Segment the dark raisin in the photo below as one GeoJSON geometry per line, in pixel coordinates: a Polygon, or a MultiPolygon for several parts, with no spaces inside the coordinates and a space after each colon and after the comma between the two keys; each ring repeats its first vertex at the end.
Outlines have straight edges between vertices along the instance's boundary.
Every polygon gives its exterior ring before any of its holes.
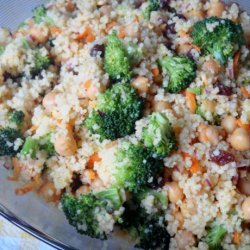
{"type": "Polygon", "coordinates": [[[72,192],[75,193],[77,189],[79,189],[83,184],[80,178],[80,174],[76,173],[74,173],[72,179],[72,181],[70,185],[72,192]]]}
{"type": "Polygon", "coordinates": [[[171,1],[172,0],[160,0],[160,8],[163,9],[169,9],[169,5],[171,1]]]}
{"type": "Polygon", "coordinates": [[[135,8],[140,8],[141,6],[144,2],[143,0],[135,0],[134,4],[135,8]]]}
{"type": "Polygon", "coordinates": [[[173,23],[168,25],[167,24],[166,30],[167,34],[176,34],[175,25],[175,23],[173,23]]]}
{"type": "Polygon", "coordinates": [[[105,47],[103,44],[97,44],[93,46],[90,52],[90,56],[95,57],[99,55],[102,57],[104,57],[104,53],[105,47]]]}
{"type": "Polygon", "coordinates": [[[229,87],[225,85],[222,83],[218,83],[214,86],[218,87],[219,91],[219,93],[217,94],[227,96],[231,96],[233,92],[233,88],[231,87],[229,87]]]}
{"type": "Polygon", "coordinates": [[[172,49],[173,43],[169,40],[168,40],[164,42],[165,47],[169,49],[170,51],[172,49]]]}
{"type": "Polygon", "coordinates": [[[210,160],[220,166],[224,166],[224,165],[235,161],[235,157],[230,153],[226,151],[222,150],[214,149],[216,150],[211,151],[210,154],[210,160]]]}

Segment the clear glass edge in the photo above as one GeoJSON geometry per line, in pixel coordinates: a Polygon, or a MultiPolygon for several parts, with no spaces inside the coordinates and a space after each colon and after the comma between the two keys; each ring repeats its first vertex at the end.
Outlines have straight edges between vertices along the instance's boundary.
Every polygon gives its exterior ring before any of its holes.
{"type": "Polygon", "coordinates": [[[1,216],[13,224],[31,235],[45,243],[54,248],[60,250],[78,250],[65,244],[42,232],[31,226],[25,222],[14,215],[11,211],[1,204],[0,205],[0,216],[1,216]]]}

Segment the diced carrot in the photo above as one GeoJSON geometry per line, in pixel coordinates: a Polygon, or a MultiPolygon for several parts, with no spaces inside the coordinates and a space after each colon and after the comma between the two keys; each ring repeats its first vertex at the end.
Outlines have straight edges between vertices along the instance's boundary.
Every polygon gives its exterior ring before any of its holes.
{"type": "Polygon", "coordinates": [[[246,98],[250,98],[250,93],[246,88],[242,86],[241,89],[241,91],[244,97],[246,98]]]}
{"type": "Polygon", "coordinates": [[[101,159],[98,154],[99,153],[93,153],[95,154],[91,155],[87,163],[87,167],[88,169],[92,169],[94,166],[95,162],[100,162],[101,160],[101,159]]]}
{"type": "Polygon", "coordinates": [[[38,188],[41,182],[41,180],[40,176],[35,176],[34,179],[27,183],[22,187],[21,188],[17,188],[15,191],[16,195],[23,195],[34,190],[34,189],[38,188]]]}
{"type": "Polygon", "coordinates": [[[85,89],[89,89],[91,86],[91,80],[87,80],[83,85],[83,86],[85,89]]]}
{"type": "Polygon", "coordinates": [[[237,74],[239,69],[239,63],[241,52],[239,51],[237,51],[234,56],[233,61],[233,65],[234,73],[237,74]]]}
{"type": "Polygon", "coordinates": [[[95,36],[92,29],[91,28],[87,26],[84,31],[76,36],[76,40],[80,41],[82,40],[87,43],[92,42],[95,40],[95,36]]]}
{"type": "Polygon", "coordinates": [[[192,156],[185,152],[182,152],[182,156],[185,161],[186,158],[190,158],[192,162],[192,164],[190,168],[189,167],[189,171],[193,174],[200,172],[204,171],[203,170],[203,169],[200,165],[199,161],[193,156],[192,156]]]}
{"type": "Polygon", "coordinates": [[[106,27],[105,32],[108,33],[113,27],[117,25],[118,24],[114,21],[113,21],[109,23],[108,23],[106,27]]]}
{"type": "Polygon", "coordinates": [[[91,181],[95,180],[97,176],[96,172],[90,169],[88,173],[89,177],[89,178],[91,181]]]}
{"type": "Polygon", "coordinates": [[[120,39],[124,39],[126,36],[126,32],[124,28],[121,28],[119,31],[118,36],[120,39]]]}
{"type": "Polygon", "coordinates": [[[85,42],[88,43],[93,42],[95,39],[96,38],[94,34],[92,32],[86,37],[85,42]]]}
{"type": "Polygon", "coordinates": [[[185,93],[187,101],[187,104],[189,109],[192,114],[194,114],[196,112],[197,106],[196,99],[196,95],[193,93],[187,90],[186,89],[185,93]]]}
{"type": "Polygon", "coordinates": [[[239,118],[236,122],[236,123],[239,127],[244,128],[250,130],[250,124],[242,123],[244,122],[240,119],[239,118]]]}
{"type": "Polygon", "coordinates": [[[160,72],[158,68],[159,67],[155,67],[151,69],[151,71],[154,77],[157,77],[158,76],[160,72]]]}
{"type": "Polygon", "coordinates": [[[233,235],[233,240],[234,244],[239,245],[240,245],[241,237],[240,233],[236,231],[235,231],[233,235]]]}
{"type": "Polygon", "coordinates": [[[201,167],[198,160],[197,159],[193,157],[192,160],[192,164],[190,168],[189,167],[189,171],[193,174],[197,173],[198,172],[202,172],[203,168],[201,167]]]}
{"type": "Polygon", "coordinates": [[[51,26],[53,27],[50,27],[50,33],[53,35],[57,35],[61,33],[62,32],[60,28],[55,26],[51,26]]]}
{"type": "Polygon", "coordinates": [[[19,162],[17,158],[12,158],[12,164],[14,169],[13,170],[13,176],[9,176],[8,179],[8,180],[13,181],[18,181],[20,176],[21,170],[20,162],[19,162]]]}
{"type": "Polygon", "coordinates": [[[30,129],[31,133],[34,133],[38,127],[39,126],[33,125],[32,125],[30,129]]]}

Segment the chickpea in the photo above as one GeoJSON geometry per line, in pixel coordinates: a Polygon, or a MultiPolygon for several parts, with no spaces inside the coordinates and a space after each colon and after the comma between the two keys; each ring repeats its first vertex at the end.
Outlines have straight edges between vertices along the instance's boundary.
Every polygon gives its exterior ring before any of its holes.
{"type": "Polygon", "coordinates": [[[220,70],[220,66],[219,65],[215,60],[211,59],[207,61],[203,64],[202,69],[205,71],[215,75],[218,75],[220,70]]]}
{"type": "Polygon", "coordinates": [[[171,109],[171,104],[169,102],[163,101],[154,101],[152,105],[153,106],[153,110],[156,112],[160,112],[165,110],[167,109],[171,109]]]}
{"type": "Polygon", "coordinates": [[[244,177],[240,177],[238,180],[237,187],[240,192],[241,193],[245,195],[250,196],[250,172],[247,172],[245,176],[244,177]]]}
{"type": "Polygon", "coordinates": [[[67,1],[67,2],[65,7],[68,12],[73,12],[76,8],[76,7],[72,0],[71,0],[67,1]]]}
{"type": "Polygon", "coordinates": [[[77,149],[77,145],[75,139],[74,140],[73,134],[71,130],[68,130],[66,134],[59,134],[56,138],[55,145],[55,149],[58,154],[62,156],[70,156],[74,155],[77,149]]]}
{"type": "Polygon", "coordinates": [[[219,17],[221,17],[223,12],[225,9],[225,4],[223,3],[219,0],[213,0],[210,4],[210,6],[207,12],[207,15],[210,17],[214,16],[219,17]]]}
{"type": "Polygon", "coordinates": [[[182,232],[176,234],[175,238],[177,243],[178,249],[179,250],[183,250],[187,249],[188,246],[193,246],[195,243],[195,239],[192,233],[186,230],[185,230],[181,231],[182,232]]]}
{"type": "Polygon", "coordinates": [[[183,43],[185,44],[180,44],[177,49],[177,52],[180,54],[186,54],[184,55],[188,54],[189,51],[193,48],[191,44],[187,43],[183,43]]]}
{"type": "Polygon", "coordinates": [[[112,11],[112,7],[109,5],[103,5],[99,10],[102,16],[110,16],[110,15],[112,11]]]}
{"type": "Polygon", "coordinates": [[[51,92],[44,96],[46,97],[43,98],[43,102],[42,103],[45,109],[49,111],[52,111],[56,104],[56,97],[58,94],[57,92],[53,91],[51,92]]]}
{"type": "Polygon", "coordinates": [[[227,116],[223,118],[221,124],[221,126],[225,129],[227,133],[231,133],[235,130],[237,126],[236,122],[236,118],[232,116],[227,116]]]}
{"type": "Polygon", "coordinates": [[[177,182],[168,182],[170,183],[166,183],[166,185],[168,189],[168,194],[170,202],[175,203],[176,203],[180,200],[181,201],[184,197],[183,191],[182,190],[179,186],[177,182]]]}
{"type": "Polygon", "coordinates": [[[242,204],[243,217],[245,219],[243,220],[250,221],[250,196],[246,198],[242,204]]]}
{"type": "Polygon", "coordinates": [[[133,87],[137,90],[139,94],[143,94],[148,92],[149,88],[149,80],[145,77],[140,76],[138,77],[131,83],[132,87],[133,87]]]}
{"type": "Polygon", "coordinates": [[[200,134],[199,135],[199,141],[202,142],[208,142],[215,146],[219,143],[219,133],[217,129],[215,127],[211,126],[202,125],[199,129],[200,134]]]}
{"type": "Polygon", "coordinates": [[[202,110],[203,110],[213,113],[215,112],[216,104],[216,102],[215,101],[207,100],[203,100],[202,103],[202,107],[201,105],[202,110]]]}
{"type": "Polygon", "coordinates": [[[190,18],[195,17],[199,20],[203,19],[205,16],[204,12],[203,10],[195,9],[190,11],[186,13],[185,12],[185,17],[190,18]]]}
{"type": "Polygon", "coordinates": [[[43,44],[43,43],[47,42],[47,41],[49,37],[49,28],[45,26],[35,26],[30,29],[30,35],[35,42],[43,44]]]}
{"type": "Polygon", "coordinates": [[[233,148],[239,151],[245,151],[250,150],[250,136],[248,130],[244,128],[236,128],[230,137],[229,140],[230,143],[233,148]]]}

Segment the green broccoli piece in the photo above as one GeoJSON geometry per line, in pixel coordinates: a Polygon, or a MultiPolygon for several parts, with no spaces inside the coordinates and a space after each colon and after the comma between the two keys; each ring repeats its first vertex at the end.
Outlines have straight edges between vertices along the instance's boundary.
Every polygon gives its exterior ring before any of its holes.
{"type": "Polygon", "coordinates": [[[25,115],[23,112],[24,111],[20,111],[17,110],[13,111],[9,114],[9,119],[10,123],[15,125],[15,126],[20,128],[22,125],[24,121],[25,115]]]}
{"type": "Polygon", "coordinates": [[[147,125],[143,128],[142,135],[142,139],[144,144],[152,153],[154,157],[163,158],[168,156],[171,152],[177,148],[177,144],[174,132],[168,119],[166,116],[158,112],[154,112],[150,117],[147,125]]]}
{"type": "Polygon", "coordinates": [[[221,244],[227,232],[227,230],[221,225],[214,225],[208,232],[207,236],[206,237],[206,243],[208,244],[209,248],[209,250],[221,250],[222,248],[221,244]]]}
{"type": "Polygon", "coordinates": [[[48,56],[48,55],[45,56],[40,53],[42,52],[38,49],[36,49],[34,55],[34,66],[31,70],[31,74],[33,78],[34,77],[36,76],[44,70],[48,69],[49,66],[51,62],[49,57],[48,56]]]}
{"type": "Polygon", "coordinates": [[[131,78],[131,68],[129,58],[126,48],[121,41],[120,41],[115,32],[112,33],[112,34],[107,37],[107,45],[105,46],[104,67],[107,74],[114,80],[122,82],[128,82],[131,78]]]}
{"type": "Polygon", "coordinates": [[[202,88],[200,87],[194,87],[192,88],[188,88],[188,91],[194,93],[196,95],[201,95],[202,93],[202,88]]]}
{"type": "Polygon", "coordinates": [[[20,153],[22,155],[20,156],[26,157],[24,156],[29,156],[33,159],[35,158],[37,153],[39,150],[39,140],[37,139],[35,139],[31,137],[27,137],[24,144],[22,149],[20,153]]]}
{"type": "Polygon", "coordinates": [[[40,150],[45,150],[43,151],[47,152],[49,158],[50,157],[56,154],[55,150],[54,145],[51,140],[51,133],[50,133],[48,134],[47,134],[43,136],[39,139],[40,146],[40,150]]]}
{"type": "Polygon", "coordinates": [[[40,5],[42,6],[39,6],[33,10],[33,14],[34,16],[33,18],[35,22],[36,23],[38,24],[42,22],[44,18],[47,15],[47,11],[44,5],[40,5]]]}
{"type": "Polygon", "coordinates": [[[147,4],[147,6],[143,11],[143,17],[148,20],[150,19],[151,13],[153,11],[157,11],[159,10],[161,6],[160,5],[160,0],[149,0],[147,4]]]}
{"type": "Polygon", "coordinates": [[[86,127],[87,127],[91,134],[99,134],[101,142],[105,139],[116,140],[114,139],[120,138],[133,133],[135,129],[135,122],[141,118],[143,109],[143,103],[142,99],[138,97],[135,90],[130,85],[124,84],[115,84],[109,89],[104,93],[98,96],[96,108],[91,112],[89,116],[85,122],[86,127]]]}
{"type": "Polygon", "coordinates": [[[5,46],[0,46],[0,55],[2,55],[3,54],[5,50],[5,46]]]}
{"type": "Polygon", "coordinates": [[[131,65],[138,65],[138,63],[142,60],[143,54],[141,50],[138,45],[138,44],[131,42],[130,42],[127,47],[127,51],[129,60],[131,65]]]}
{"type": "Polygon", "coordinates": [[[142,189],[148,186],[153,182],[154,178],[158,177],[160,173],[164,166],[163,162],[161,160],[155,159],[151,156],[147,149],[146,150],[142,144],[133,144],[128,142],[124,142],[117,150],[115,155],[116,159],[116,164],[115,162],[116,167],[114,173],[115,181],[114,185],[120,186],[125,188],[126,190],[134,193],[138,193],[142,189]]]}
{"type": "Polygon", "coordinates": [[[222,64],[225,64],[229,58],[233,57],[234,53],[239,50],[244,43],[245,43],[244,34],[242,27],[240,23],[236,23],[228,19],[224,19],[215,17],[211,17],[198,22],[194,26],[192,32],[193,43],[201,48],[204,54],[211,54],[217,60],[222,64]]]}
{"type": "Polygon", "coordinates": [[[171,57],[167,56],[163,57],[160,61],[160,66],[161,64],[162,68],[166,70],[169,77],[169,80],[167,86],[165,86],[165,90],[170,93],[176,93],[181,91],[187,88],[195,78],[196,76],[196,65],[194,61],[186,56],[182,55],[183,56],[175,56],[171,57]]]}
{"type": "Polygon", "coordinates": [[[136,239],[137,242],[136,247],[141,248],[146,250],[163,249],[169,249],[170,237],[169,233],[167,231],[166,226],[164,223],[165,219],[164,218],[164,214],[163,210],[151,213],[147,213],[146,209],[140,206],[140,201],[135,202],[125,203],[125,210],[120,219],[117,225],[122,229],[128,232],[132,237],[136,239]]]}
{"type": "Polygon", "coordinates": [[[119,209],[122,205],[122,200],[120,196],[119,190],[113,188],[108,189],[99,193],[91,193],[83,195],[77,198],[69,194],[65,194],[61,200],[62,208],[70,224],[75,227],[79,233],[87,235],[94,238],[106,239],[109,232],[105,231],[100,225],[100,218],[112,216],[115,220],[114,212],[119,209]]]}
{"type": "Polygon", "coordinates": [[[14,145],[15,141],[19,138],[23,138],[22,137],[20,130],[15,129],[11,128],[1,128],[0,131],[0,156],[15,156],[19,151],[19,149],[16,149],[14,145]]]}

